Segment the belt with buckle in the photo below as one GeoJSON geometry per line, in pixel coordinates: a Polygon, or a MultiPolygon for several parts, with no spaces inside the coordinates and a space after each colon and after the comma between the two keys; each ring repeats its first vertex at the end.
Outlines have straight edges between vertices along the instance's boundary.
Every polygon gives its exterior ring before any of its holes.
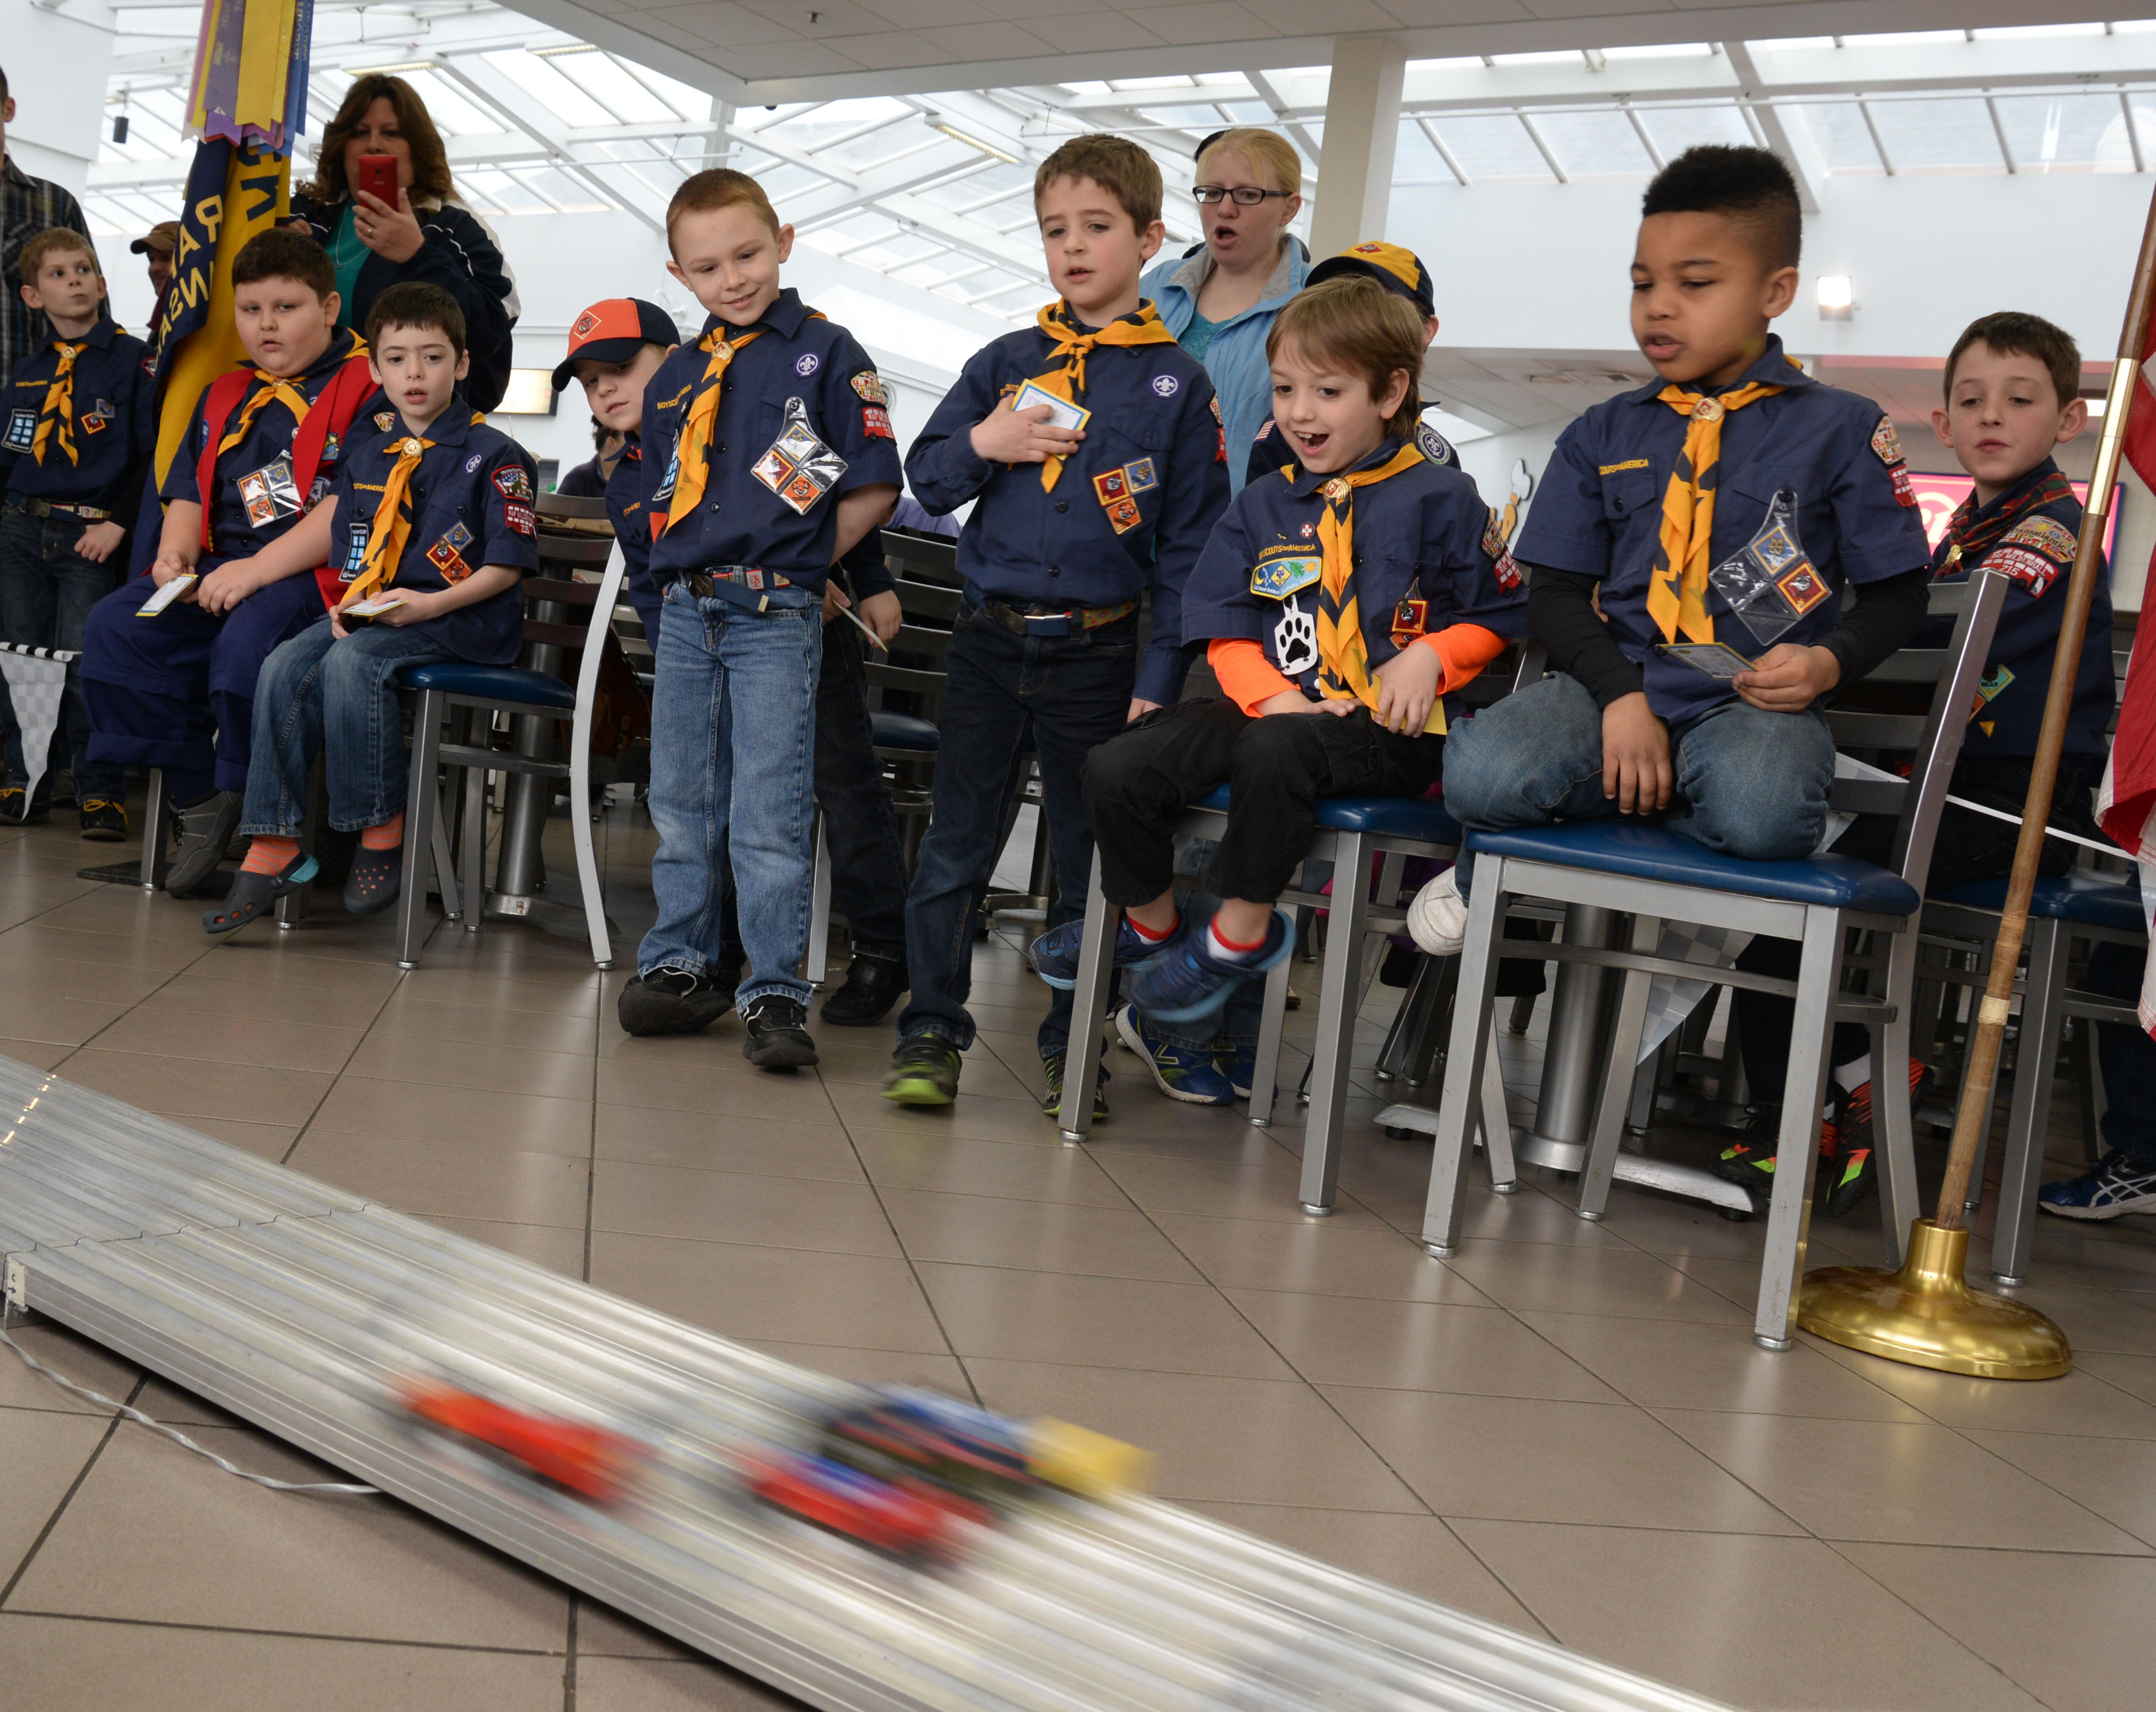
{"type": "Polygon", "coordinates": [[[716,599],[760,611],[768,607],[767,590],[790,587],[788,580],[782,574],[752,567],[716,566],[708,569],[682,572],[677,579],[696,599],[716,599]]]}
{"type": "Polygon", "coordinates": [[[1132,600],[1106,607],[1056,609],[1030,610],[993,599],[983,603],[980,609],[998,625],[1019,636],[1065,636],[1114,623],[1137,611],[1138,601],[1132,600]]]}
{"type": "Polygon", "coordinates": [[[111,521],[115,516],[111,512],[86,505],[49,501],[40,498],[24,496],[10,496],[8,502],[10,508],[22,511],[30,517],[41,518],[58,514],[74,517],[88,521],[111,521]]]}

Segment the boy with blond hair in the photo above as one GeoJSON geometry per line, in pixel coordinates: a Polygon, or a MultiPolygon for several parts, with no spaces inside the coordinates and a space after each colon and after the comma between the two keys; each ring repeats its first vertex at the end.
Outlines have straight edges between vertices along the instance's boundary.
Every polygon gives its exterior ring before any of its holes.
{"type": "Polygon", "coordinates": [[[621,994],[619,1019],[629,1034],[689,1031],[734,1005],[748,1026],[743,1055],[760,1068],[797,1068],[818,1062],[805,1023],[810,986],[799,973],[809,930],[814,718],[826,579],[831,567],[889,516],[901,481],[895,440],[874,366],[855,340],[779,284],[794,239],[752,177],[721,168],[693,175],[675,193],[668,209],[669,270],[709,312],[701,338],[661,362],[645,390],[641,434],[648,540],[632,529],[622,544],[632,573],[647,570],[661,594],[653,712],[651,812],[661,839],[653,870],[660,916],[639,949],[639,973],[621,994]],[[731,995],[715,980],[729,850],[748,974],[731,995]]]}

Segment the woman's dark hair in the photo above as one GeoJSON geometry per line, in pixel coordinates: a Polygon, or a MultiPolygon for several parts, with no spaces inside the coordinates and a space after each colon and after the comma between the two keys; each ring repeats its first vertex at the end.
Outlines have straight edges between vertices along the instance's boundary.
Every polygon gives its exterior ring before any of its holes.
{"type": "Polygon", "coordinates": [[[395,113],[398,131],[410,147],[413,179],[412,193],[445,202],[454,194],[443,140],[418,93],[401,78],[375,72],[357,77],[322,136],[315,178],[305,192],[321,203],[336,203],[350,194],[345,168],[345,147],[358,132],[364,115],[377,100],[388,100],[395,113]]]}

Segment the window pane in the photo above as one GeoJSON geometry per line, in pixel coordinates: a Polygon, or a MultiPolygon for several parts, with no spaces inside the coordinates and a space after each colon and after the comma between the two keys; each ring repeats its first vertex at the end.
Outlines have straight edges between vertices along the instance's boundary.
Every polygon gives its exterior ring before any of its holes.
{"type": "Polygon", "coordinates": [[[1640,116],[1666,161],[1692,147],[1709,144],[1750,145],[1753,135],[1736,105],[1724,105],[1642,110],[1640,116]]]}
{"type": "Polygon", "coordinates": [[[1876,100],[1869,104],[1884,145],[1897,172],[2004,172],[2005,166],[1989,114],[1981,99],[1951,98],[1924,100],[1876,100]]]}
{"type": "Polygon", "coordinates": [[[1584,181],[1642,178],[1650,176],[1655,167],[1627,116],[1620,111],[1606,110],[1599,111],[1536,114],[1533,121],[1571,180],[1584,181]]]}
{"type": "Polygon", "coordinates": [[[2131,172],[2133,163],[2123,113],[2115,93],[2091,91],[2062,95],[1999,97],[1996,103],[2017,169],[2025,173],[2055,172],[2131,172]]]}
{"type": "Polygon", "coordinates": [[[1825,161],[1830,176],[1881,176],[1885,172],[1859,107],[1854,101],[1829,104],[1802,105],[1783,110],[1785,114],[1794,113],[1809,131],[1825,161]]]}
{"type": "Polygon", "coordinates": [[[1448,116],[1435,121],[1436,129],[1472,183],[1554,183],[1554,177],[1523,126],[1514,116],[1448,116]]]}

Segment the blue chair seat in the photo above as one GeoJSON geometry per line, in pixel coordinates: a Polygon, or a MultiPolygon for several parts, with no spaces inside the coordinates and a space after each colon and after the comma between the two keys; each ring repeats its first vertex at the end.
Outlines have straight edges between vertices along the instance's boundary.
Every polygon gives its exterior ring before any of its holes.
{"type": "Polygon", "coordinates": [[[940,747],[940,733],[935,724],[917,716],[877,708],[870,715],[874,745],[879,748],[934,752],[940,747]]]}
{"type": "MultiPolygon", "coordinates": [[[[1410,839],[1437,844],[1456,845],[1463,836],[1461,829],[1438,802],[1416,798],[1378,797],[1322,798],[1316,805],[1316,825],[1323,829],[1410,839]]],[[[1225,814],[1229,805],[1229,787],[1224,784],[1191,806],[1225,814]]]]}
{"type": "Polygon", "coordinates": [[[437,661],[407,667],[399,672],[397,681],[406,688],[557,708],[565,712],[574,712],[574,686],[548,674],[512,667],[480,665],[461,661],[437,661]]]}
{"type": "MultiPolygon", "coordinates": [[[[2031,900],[2031,913],[2037,917],[2132,933],[2141,931],[2145,923],[2138,885],[2112,877],[2077,871],[2057,877],[2038,877],[2031,900]]],[[[1941,902],[1993,910],[2004,908],[2008,882],[2004,877],[1973,882],[1937,895],[1941,902]]]]}
{"type": "Polygon", "coordinates": [[[1917,909],[1921,900],[1914,889],[1892,871],[1851,857],[1829,853],[1789,861],[1756,861],[1717,852],[1682,835],[1656,826],[1589,821],[1472,834],[1468,848],[1505,856],[1812,906],[1826,906],[1883,915],[1907,916],[1917,909]]]}

